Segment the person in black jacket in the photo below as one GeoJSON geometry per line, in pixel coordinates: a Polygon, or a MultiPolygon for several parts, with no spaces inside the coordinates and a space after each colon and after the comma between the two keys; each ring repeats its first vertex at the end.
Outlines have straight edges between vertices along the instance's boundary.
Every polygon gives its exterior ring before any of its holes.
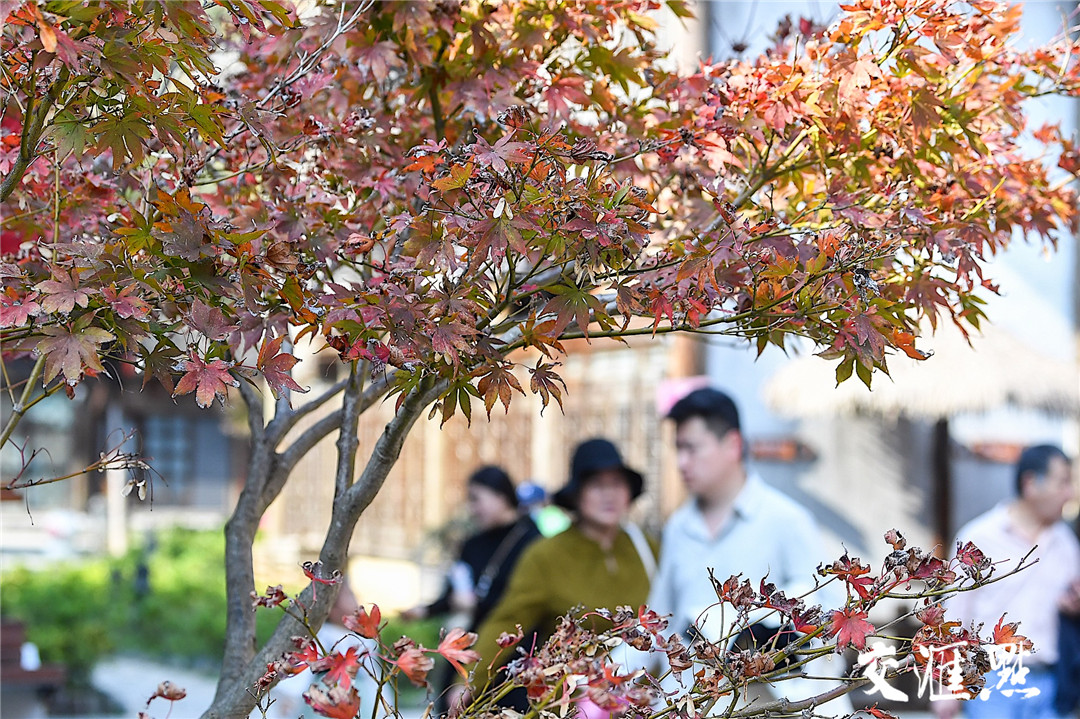
{"type": "MultiPolygon", "coordinates": [[[[1072,715],[1074,711],[1080,707],[1080,614],[1063,611],[1059,612],[1058,661],[1055,671],[1056,685],[1056,693],[1053,706],[1058,715],[1064,717],[1072,715]]],[[[1080,598],[1080,581],[1069,587],[1075,598],[1080,598]]],[[[1073,522],[1072,529],[1080,539],[1080,517],[1073,522]]]]}
{"type": "MultiPolygon", "coordinates": [[[[498,466],[485,466],[475,471],[469,478],[467,499],[470,516],[477,531],[464,542],[457,560],[450,569],[443,592],[434,602],[409,609],[401,615],[407,620],[417,620],[432,616],[454,613],[465,613],[469,616],[468,631],[475,631],[501,598],[513,569],[523,550],[541,534],[530,516],[519,513],[515,486],[506,472],[498,466]]],[[[442,698],[444,691],[452,683],[448,664],[441,669],[434,682],[439,693],[435,710],[441,714],[446,708],[442,698]]]]}

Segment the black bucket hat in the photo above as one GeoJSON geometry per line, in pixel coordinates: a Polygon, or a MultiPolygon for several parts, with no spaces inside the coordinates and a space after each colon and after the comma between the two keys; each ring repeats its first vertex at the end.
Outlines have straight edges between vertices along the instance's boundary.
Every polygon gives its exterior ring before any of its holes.
{"type": "Polygon", "coordinates": [[[635,470],[625,465],[617,448],[611,441],[601,438],[594,438],[582,442],[575,449],[571,463],[570,478],[566,485],[553,495],[553,501],[557,506],[570,510],[576,509],[578,495],[585,482],[592,476],[601,471],[615,469],[620,470],[626,478],[631,491],[631,500],[635,499],[643,493],[643,476],[635,470]]]}
{"type": "Polygon", "coordinates": [[[516,509],[519,504],[515,486],[506,471],[496,465],[488,465],[477,470],[468,478],[468,483],[485,487],[502,496],[509,505],[516,509]]]}

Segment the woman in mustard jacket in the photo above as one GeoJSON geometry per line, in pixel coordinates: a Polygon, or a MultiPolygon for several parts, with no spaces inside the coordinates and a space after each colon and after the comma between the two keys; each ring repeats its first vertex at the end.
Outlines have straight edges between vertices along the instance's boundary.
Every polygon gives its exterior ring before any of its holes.
{"type": "MultiPolygon", "coordinates": [[[[517,645],[526,648],[539,645],[554,632],[558,619],[575,607],[615,609],[619,605],[639,606],[646,601],[657,554],[655,543],[648,542],[637,527],[626,522],[631,504],[643,491],[643,475],[625,465],[614,443],[600,438],[583,441],[574,452],[568,484],[554,496],[554,502],[573,513],[574,523],[561,534],[534,542],[523,553],[512,574],[505,594],[480,627],[475,648],[483,657],[475,666],[472,684],[479,691],[489,682],[487,667],[498,653],[501,664],[517,656],[516,650],[504,650],[500,655],[496,639],[504,632],[514,633],[518,624],[525,630],[525,638],[517,645]]],[[[523,710],[524,693],[509,702],[523,710]]]]}

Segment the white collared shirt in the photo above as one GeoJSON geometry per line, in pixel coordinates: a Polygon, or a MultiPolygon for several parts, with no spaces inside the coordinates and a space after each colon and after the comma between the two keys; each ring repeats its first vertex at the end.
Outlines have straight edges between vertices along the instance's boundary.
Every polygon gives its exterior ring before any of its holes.
{"type": "MultiPolygon", "coordinates": [[[[1037,547],[1028,561],[1039,561],[1018,574],[970,592],[962,593],[949,600],[946,618],[985,624],[979,635],[992,639],[993,628],[1004,613],[1006,623],[1020,622],[1018,633],[1030,639],[1035,647],[1035,662],[1052,665],[1058,658],[1058,602],[1072,582],[1080,579],[1080,542],[1064,522],[1058,522],[1042,532],[1034,543],[1037,547]]],[[[972,542],[995,563],[994,576],[1001,576],[1009,571],[1032,549],[1033,543],[1018,533],[1008,511],[1009,504],[1001,504],[977,517],[958,531],[957,540],[962,543],[972,542]]]]}
{"type": "MultiPolygon", "coordinates": [[[[720,607],[709,574],[710,567],[717,581],[723,583],[729,576],[741,574],[757,592],[763,578],[791,597],[799,597],[815,587],[817,566],[829,559],[823,553],[815,522],[808,511],[752,473],[733,503],[733,512],[716,536],[712,535],[695,500],[691,498],[671,515],[663,531],[659,569],[651,589],[649,606],[658,613],[671,615],[669,630],[685,634],[692,623],[708,638],[715,640],[727,634],[736,614],[731,606],[720,607]]],[[[835,609],[844,599],[831,585],[806,599],[807,605],[822,604],[825,610],[835,609]]],[[[779,620],[774,613],[763,622],[777,627],[779,620]]]]}

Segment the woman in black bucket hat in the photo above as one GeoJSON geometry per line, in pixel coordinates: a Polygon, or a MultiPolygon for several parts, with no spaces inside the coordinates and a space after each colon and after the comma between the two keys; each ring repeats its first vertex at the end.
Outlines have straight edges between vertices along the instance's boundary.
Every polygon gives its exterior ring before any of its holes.
{"type": "MultiPolygon", "coordinates": [[[[518,647],[538,647],[555,631],[559,618],[570,613],[573,608],[584,606],[586,612],[601,608],[614,609],[618,606],[638,607],[646,601],[651,578],[656,566],[657,546],[626,520],[631,504],[643,491],[643,475],[625,464],[616,446],[607,439],[595,438],[580,443],[573,453],[568,482],[553,496],[553,502],[569,511],[575,520],[563,533],[533,543],[523,554],[513,572],[506,593],[479,628],[479,637],[474,647],[483,657],[474,667],[473,688],[482,689],[488,681],[488,666],[497,655],[499,665],[518,655],[514,649],[499,651],[497,641],[502,632],[513,633],[519,624],[526,632],[518,647]]],[[[528,707],[524,692],[516,690],[500,703],[522,711],[528,707]]],[[[592,614],[589,619],[597,630],[605,629],[606,620],[592,614]]]]}
{"type": "Polygon", "coordinates": [[[575,511],[577,498],[583,484],[591,477],[604,470],[615,470],[622,473],[631,492],[631,501],[640,496],[643,490],[643,478],[641,474],[625,465],[618,450],[611,441],[601,438],[594,438],[580,443],[575,450],[571,464],[571,474],[568,483],[553,496],[553,503],[569,511],[575,511]]]}

